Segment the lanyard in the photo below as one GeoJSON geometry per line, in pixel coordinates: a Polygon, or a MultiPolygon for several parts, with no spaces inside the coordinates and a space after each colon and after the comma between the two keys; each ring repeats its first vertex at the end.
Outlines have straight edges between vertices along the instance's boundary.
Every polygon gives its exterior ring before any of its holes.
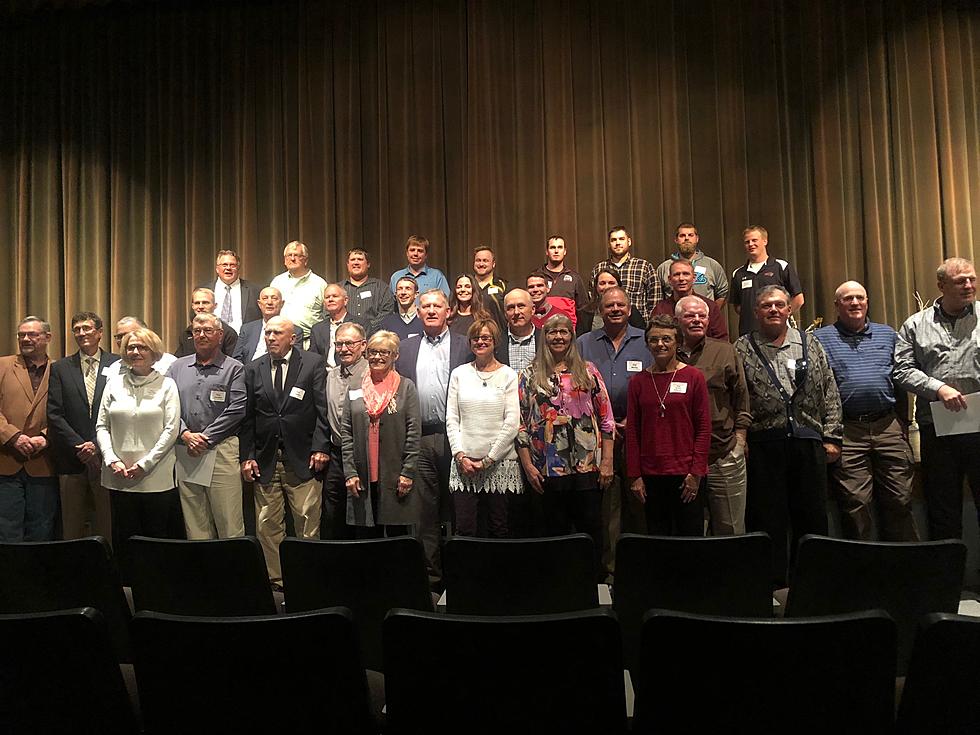
{"type": "Polygon", "coordinates": [[[793,400],[802,387],[806,380],[808,369],[808,355],[806,334],[801,333],[803,359],[797,363],[794,377],[794,381],[796,386],[792,395],[787,392],[779,380],[774,368],[755,340],[754,333],[749,333],[749,340],[758,357],[765,367],[774,386],[779,392],[783,400],[787,419],[787,436],[794,436],[795,421],[793,415],[793,400]]]}

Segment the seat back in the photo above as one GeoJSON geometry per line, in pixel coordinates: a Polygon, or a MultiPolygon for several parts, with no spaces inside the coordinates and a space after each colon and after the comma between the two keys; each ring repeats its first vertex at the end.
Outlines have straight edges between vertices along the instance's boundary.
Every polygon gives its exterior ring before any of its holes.
{"type": "Polygon", "coordinates": [[[118,662],[130,661],[129,626],[131,615],[110,546],[104,538],[95,536],[74,540],[64,541],[0,544],[0,613],[20,613],[45,612],[86,607],[92,607],[100,612],[107,628],[118,662]]]}
{"type": "Polygon", "coordinates": [[[5,733],[56,733],[98,735],[134,734],[138,732],[137,724],[123,680],[104,617],[93,607],[49,612],[0,615],[0,728],[5,733]]]}
{"type": "Polygon", "coordinates": [[[807,535],[801,539],[791,580],[785,613],[786,617],[831,615],[877,608],[886,610],[898,625],[898,675],[904,675],[919,621],[926,614],[936,612],[955,613],[958,609],[967,549],[962,542],[954,540],[913,543],[862,542],[807,535]]]}
{"type": "Polygon", "coordinates": [[[396,607],[432,611],[433,607],[426,568],[423,548],[419,541],[410,537],[353,541],[323,541],[286,538],[280,546],[286,611],[298,612],[342,605],[352,611],[360,638],[362,658],[366,668],[381,671],[383,667],[382,646],[382,624],[389,610],[396,607]]]}
{"type": "Polygon", "coordinates": [[[387,722],[390,733],[447,732],[469,733],[624,732],[626,724],[625,697],[618,624],[612,611],[597,609],[564,614],[531,616],[467,616],[395,610],[388,615],[384,627],[387,722]]]}
{"type": "Polygon", "coordinates": [[[133,621],[135,668],[145,729],[149,735],[188,732],[230,733],[239,732],[288,732],[363,733],[369,726],[367,680],[359,655],[352,617],[347,609],[335,608],[305,613],[247,617],[213,617],[179,616],[139,611],[133,621]]]}
{"type": "Polygon", "coordinates": [[[261,549],[254,537],[194,541],[163,539],[134,536],[129,541],[132,560],[132,588],[135,609],[181,615],[245,616],[275,614],[276,608],[261,549]]]}
{"type": "Polygon", "coordinates": [[[639,681],[635,683],[634,733],[686,732],[832,732],[889,733],[893,723],[896,632],[894,622],[881,610],[838,616],[787,620],[728,618],[654,610],[645,616],[642,634],[639,681]]]}
{"type": "Polygon", "coordinates": [[[770,538],[764,532],[745,535],[697,538],[653,536],[626,534],[620,537],[616,549],[616,566],[613,605],[621,624],[626,667],[635,673],[638,656],[642,618],[650,608],[659,608],[699,614],[744,617],[766,617],[772,615],[772,600],[769,570],[772,562],[772,546],[770,538]]]}
{"type": "Polygon", "coordinates": [[[916,637],[898,714],[897,731],[902,734],[939,733],[980,733],[980,699],[977,695],[977,683],[980,679],[980,618],[946,614],[931,614],[924,619],[916,637]]]}
{"type": "Polygon", "coordinates": [[[517,540],[481,539],[455,536],[448,540],[443,551],[443,564],[447,612],[459,614],[494,615],[528,615],[567,612],[598,607],[598,597],[592,538],[585,534],[575,534],[566,536],[517,540]]]}

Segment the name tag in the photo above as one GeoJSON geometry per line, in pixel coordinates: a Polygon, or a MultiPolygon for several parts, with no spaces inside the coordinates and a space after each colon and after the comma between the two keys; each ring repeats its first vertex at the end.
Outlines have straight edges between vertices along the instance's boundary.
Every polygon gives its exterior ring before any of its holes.
{"type": "Polygon", "coordinates": [[[216,390],[210,390],[209,399],[213,402],[224,402],[226,399],[226,390],[216,390]]]}
{"type": "Polygon", "coordinates": [[[788,371],[796,371],[796,360],[793,358],[788,358],[786,363],[788,371]]]}
{"type": "Polygon", "coordinates": [[[298,400],[302,400],[305,395],[305,390],[301,388],[294,386],[290,391],[289,396],[298,400]]]}
{"type": "Polygon", "coordinates": [[[626,364],[626,368],[627,372],[638,372],[642,371],[642,362],[638,360],[628,360],[626,364]]]}
{"type": "Polygon", "coordinates": [[[112,365],[109,365],[102,368],[102,373],[103,375],[108,377],[112,375],[113,371],[112,370],[112,365]]]}
{"type": "Polygon", "coordinates": [[[751,279],[744,279],[741,283],[741,287],[742,289],[751,288],[753,287],[753,280],[751,279]]]}
{"type": "Polygon", "coordinates": [[[688,384],[684,382],[675,381],[670,383],[669,389],[669,393],[675,393],[684,394],[687,392],[688,384]]]}
{"type": "Polygon", "coordinates": [[[352,401],[359,399],[363,397],[363,389],[351,389],[348,393],[348,398],[352,401]]]}
{"type": "Polygon", "coordinates": [[[362,299],[370,298],[372,294],[373,293],[369,290],[365,291],[363,291],[359,293],[359,298],[362,299]]]}
{"type": "Polygon", "coordinates": [[[500,287],[494,286],[489,286],[487,290],[488,294],[499,294],[501,291],[500,287]]]}
{"type": "Polygon", "coordinates": [[[571,275],[567,274],[566,274],[564,275],[563,276],[563,280],[571,282],[572,280],[573,282],[573,278],[571,275]]]}
{"type": "Polygon", "coordinates": [[[697,274],[705,274],[706,272],[706,267],[702,265],[698,265],[694,267],[694,272],[697,274]]]}
{"type": "Polygon", "coordinates": [[[407,334],[406,339],[411,338],[418,335],[420,333],[409,333],[411,334],[407,334]]]}

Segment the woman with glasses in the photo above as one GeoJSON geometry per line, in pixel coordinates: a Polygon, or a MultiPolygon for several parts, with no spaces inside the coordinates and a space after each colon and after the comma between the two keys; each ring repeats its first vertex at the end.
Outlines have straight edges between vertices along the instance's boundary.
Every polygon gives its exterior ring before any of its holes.
{"type": "Polygon", "coordinates": [[[484,293],[476,284],[476,278],[467,274],[462,274],[457,277],[453,287],[453,292],[450,302],[451,311],[449,321],[451,331],[466,336],[471,325],[477,320],[493,319],[493,316],[484,303],[484,293]]]}
{"type": "Polygon", "coordinates": [[[597,368],[582,358],[575,343],[571,321],[564,313],[548,318],[544,326],[534,362],[519,375],[521,419],[517,441],[520,460],[530,485],[541,497],[542,532],[546,535],[561,535],[573,530],[588,533],[594,540],[596,573],[600,570],[599,557],[601,546],[601,496],[613,478],[613,442],[615,423],[612,408],[605,385],[597,368]]]}
{"type": "Polygon", "coordinates": [[[141,327],[125,334],[121,341],[123,356],[121,369],[107,380],[99,409],[96,427],[98,446],[103,458],[102,485],[110,490],[113,544],[126,578],[129,567],[128,538],[135,535],[169,538],[183,537],[183,528],[178,495],[174,483],[175,447],[180,427],[180,405],[176,383],[152,367],[163,355],[162,341],[152,330],[141,327]]]}
{"type": "Polygon", "coordinates": [[[399,375],[394,366],[399,353],[399,338],[394,333],[382,330],[369,337],[365,351],[368,368],[359,386],[351,385],[347,393],[341,427],[342,453],[347,492],[347,524],[356,527],[355,534],[361,538],[408,534],[408,527],[419,523],[421,506],[418,493],[413,490],[421,435],[420,405],[416,388],[412,381],[399,375]]]}
{"type": "Polygon", "coordinates": [[[473,321],[467,333],[474,360],[453,370],[449,380],[446,416],[446,432],[454,460],[450,472],[450,482],[457,533],[466,536],[486,535],[495,538],[507,538],[510,534],[508,523],[508,496],[523,490],[514,442],[519,424],[517,375],[513,369],[499,362],[494,355],[501,333],[496,321],[488,317],[473,321]],[[486,510],[486,534],[480,534],[479,517],[482,506],[486,510]]]}
{"type": "Polygon", "coordinates": [[[704,531],[703,500],[698,492],[701,479],[706,474],[711,435],[711,420],[707,387],[702,372],[680,361],[675,353],[682,336],[678,322],[673,316],[659,315],[652,318],[646,332],[647,346],[655,361],[650,367],[634,376],[628,384],[626,434],[627,474],[631,481],[631,490],[644,506],[649,534],[702,536],[704,531]]]}

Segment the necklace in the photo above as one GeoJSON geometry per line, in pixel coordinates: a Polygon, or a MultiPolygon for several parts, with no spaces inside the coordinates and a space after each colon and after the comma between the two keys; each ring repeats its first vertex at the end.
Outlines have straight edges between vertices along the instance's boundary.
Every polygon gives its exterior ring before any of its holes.
{"type": "Polygon", "coordinates": [[[478,368],[477,370],[475,362],[473,368],[477,375],[480,380],[482,380],[482,384],[485,388],[487,385],[487,381],[491,378],[498,368],[500,364],[496,364],[492,366],[488,365],[492,369],[486,374],[482,373],[478,368]]]}
{"type": "MultiPolygon", "coordinates": [[[[670,383],[672,383],[679,367],[674,369],[666,390],[662,397],[661,396],[654,377],[653,384],[658,400],[660,408],[659,416],[662,418],[665,417],[665,409],[666,411],[665,403],[670,391],[670,383]]],[[[655,374],[651,373],[652,377],[655,374]]]]}

